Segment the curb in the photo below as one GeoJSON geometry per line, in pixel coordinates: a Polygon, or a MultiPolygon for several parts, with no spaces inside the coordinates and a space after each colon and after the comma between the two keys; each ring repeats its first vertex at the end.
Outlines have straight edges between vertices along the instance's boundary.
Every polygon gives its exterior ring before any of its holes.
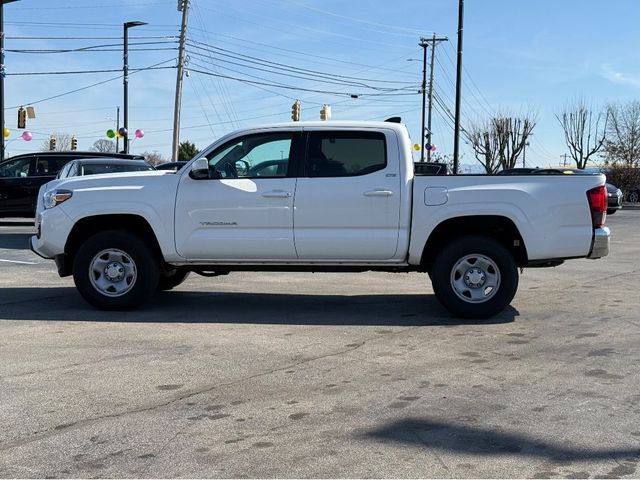
{"type": "Polygon", "coordinates": [[[623,203],[622,206],[622,210],[640,210],[640,203],[623,203]]]}
{"type": "Polygon", "coordinates": [[[22,226],[35,226],[35,221],[31,219],[25,218],[0,218],[0,226],[7,226],[11,227],[22,226]]]}

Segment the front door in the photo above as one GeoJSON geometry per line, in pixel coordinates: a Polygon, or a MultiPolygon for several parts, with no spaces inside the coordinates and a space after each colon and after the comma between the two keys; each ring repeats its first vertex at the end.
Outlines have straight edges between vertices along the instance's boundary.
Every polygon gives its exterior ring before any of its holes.
{"type": "Polygon", "coordinates": [[[294,231],[297,252],[300,260],[309,260],[373,262],[393,259],[396,254],[398,243],[401,195],[401,179],[399,168],[397,139],[393,133],[353,131],[324,131],[308,132],[304,175],[298,179],[295,202],[294,231]]]}
{"type": "Polygon", "coordinates": [[[182,256],[191,260],[214,261],[235,260],[239,261],[288,260],[297,258],[293,238],[293,207],[296,185],[293,165],[301,135],[295,132],[271,132],[246,135],[227,142],[206,155],[209,162],[210,179],[193,180],[186,171],[181,178],[176,199],[175,238],[177,251],[182,256]]]}

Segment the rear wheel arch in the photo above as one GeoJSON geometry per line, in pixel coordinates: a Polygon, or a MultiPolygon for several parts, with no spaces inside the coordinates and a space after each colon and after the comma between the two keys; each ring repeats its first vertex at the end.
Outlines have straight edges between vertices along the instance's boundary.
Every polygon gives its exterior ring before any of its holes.
{"type": "Polygon", "coordinates": [[[445,220],[439,224],[431,233],[424,246],[421,258],[421,266],[429,272],[439,252],[449,244],[457,239],[468,236],[477,235],[495,239],[510,252],[518,266],[523,267],[528,263],[528,256],[522,235],[512,220],[507,217],[498,215],[478,215],[457,217],[445,220]]]}

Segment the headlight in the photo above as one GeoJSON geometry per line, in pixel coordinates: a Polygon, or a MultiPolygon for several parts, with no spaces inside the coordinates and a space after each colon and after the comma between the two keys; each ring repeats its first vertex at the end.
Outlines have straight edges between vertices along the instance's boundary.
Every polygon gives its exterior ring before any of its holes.
{"type": "Polygon", "coordinates": [[[50,190],[44,194],[43,200],[43,204],[46,209],[52,208],[62,203],[72,197],[72,191],[66,190],[50,190]]]}

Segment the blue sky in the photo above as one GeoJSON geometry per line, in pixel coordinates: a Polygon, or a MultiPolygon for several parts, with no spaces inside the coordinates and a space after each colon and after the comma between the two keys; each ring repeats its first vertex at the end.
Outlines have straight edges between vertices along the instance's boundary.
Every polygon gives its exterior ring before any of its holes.
{"type": "MultiPolygon", "coordinates": [[[[181,137],[203,148],[228,131],[247,126],[290,120],[291,102],[301,99],[303,119],[318,119],[321,104],[331,104],[333,119],[381,119],[400,114],[416,142],[419,137],[421,97],[418,92],[422,71],[421,56],[419,36],[447,36],[450,41],[437,46],[434,84],[439,103],[434,111],[434,141],[440,153],[451,153],[453,131],[449,113],[453,111],[457,17],[457,0],[344,1],[328,0],[191,0],[189,19],[189,76],[185,78],[181,137]]],[[[497,112],[535,111],[538,121],[527,155],[527,164],[557,165],[566,150],[561,130],[554,116],[568,101],[582,95],[598,108],[609,102],[624,102],[640,97],[640,1],[614,0],[607,2],[568,0],[465,0],[463,103],[462,127],[497,112]]],[[[174,67],[180,19],[175,0],[23,0],[4,6],[6,63],[5,95],[6,125],[13,131],[7,149],[9,155],[40,149],[42,142],[55,132],[77,135],[80,149],[87,149],[115,125],[116,107],[122,105],[122,80],[117,72],[65,75],[13,75],[24,72],[38,72],[122,69],[122,22],[140,20],[149,24],[130,30],[130,68],[174,67]],[[17,105],[34,105],[38,117],[27,124],[34,137],[30,144],[21,140],[15,126],[17,105]],[[60,50],[108,44],[102,51],[80,51],[65,53],[19,53],[11,50],[60,50]],[[51,100],[37,101],[112,78],[109,82],[51,100]]],[[[176,69],[168,68],[132,73],[130,80],[129,130],[143,129],[146,136],[133,142],[131,152],[157,151],[169,157],[176,69]]],[[[462,163],[474,164],[473,155],[465,144],[462,163]]]]}

